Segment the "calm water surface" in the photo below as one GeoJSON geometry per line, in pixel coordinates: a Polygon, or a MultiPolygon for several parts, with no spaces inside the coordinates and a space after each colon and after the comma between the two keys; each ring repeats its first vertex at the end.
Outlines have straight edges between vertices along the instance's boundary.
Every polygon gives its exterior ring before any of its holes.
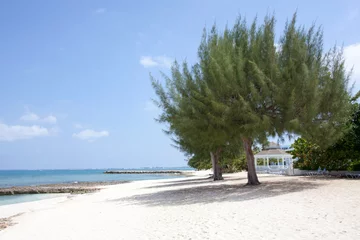
{"type": "MultiPolygon", "coordinates": [[[[87,169],[83,170],[0,170],[0,188],[19,186],[33,186],[47,184],[69,183],[80,182],[114,181],[131,181],[159,179],[180,178],[185,176],[175,175],[153,174],[103,174],[103,172],[110,169],[87,169]]],[[[32,201],[59,196],[56,194],[32,194],[28,195],[0,196],[0,205],[12,204],[15,203],[32,201]]],[[[190,168],[185,167],[181,168],[154,168],[132,169],[119,169],[122,170],[137,170],[141,171],[160,170],[193,170],[190,168]]]]}

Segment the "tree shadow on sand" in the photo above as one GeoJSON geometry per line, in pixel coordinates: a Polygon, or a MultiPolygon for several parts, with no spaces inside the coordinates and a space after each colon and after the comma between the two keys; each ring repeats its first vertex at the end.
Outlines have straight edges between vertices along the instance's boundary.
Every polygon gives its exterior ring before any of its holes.
{"type": "MultiPolygon", "coordinates": [[[[156,185],[143,188],[147,189],[165,188],[172,187],[187,186],[194,185],[209,184],[214,183],[214,181],[212,177],[208,177],[204,178],[195,178],[183,180],[171,181],[166,181],[161,184],[156,185]]],[[[224,176],[224,180],[244,180],[248,178],[246,177],[236,177],[230,176],[232,177],[226,176],[224,176]]],[[[268,175],[267,176],[263,176],[259,177],[262,179],[267,178],[273,178],[277,176],[272,175],[268,175]]],[[[222,183],[220,182],[222,181],[218,182],[216,183],[222,183]]]]}
{"type": "Polygon", "coordinates": [[[203,186],[192,186],[184,188],[168,190],[145,194],[141,194],[123,198],[111,200],[120,204],[127,204],[131,205],[136,204],[150,206],[172,206],[198,204],[204,204],[218,202],[237,202],[246,201],[254,199],[259,199],[275,197],[281,195],[317,188],[323,185],[321,182],[292,180],[290,181],[281,180],[277,181],[265,181],[261,184],[256,186],[245,186],[238,183],[237,184],[224,182],[220,183],[211,183],[203,186]]]}
{"type": "MultiPolygon", "coordinates": [[[[164,184],[155,185],[153,186],[145,187],[145,189],[155,189],[173,187],[187,186],[194,185],[209,184],[214,183],[214,180],[210,177],[208,178],[200,178],[184,180],[176,181],[170,181],[164,182],[164,184]]],[[[244,179],[246,178],[235,178],[237,179],[232,178],[233,180],[237,180],[244,179]]],[[[225,178],[224,176],[224,180],[227,180],[226,176],[225,178]]]]}

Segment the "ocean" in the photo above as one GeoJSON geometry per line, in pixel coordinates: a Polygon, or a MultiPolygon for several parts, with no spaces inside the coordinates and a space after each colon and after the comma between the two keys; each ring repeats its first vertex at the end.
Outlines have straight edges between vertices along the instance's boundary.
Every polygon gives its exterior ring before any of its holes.
{"type": "MultiPolygon", "coordinates": [[[[110,181],[133,181],[159,179],[179,178],[184,177],[180,175],[150,174],[103,174],[104,171],[109,170],[137,170],[142,171],[159,170],[192,170],[192,168],[186,167],[182,167],[178,168],[152,168],[130,169],[95,169],[73,170],[0,170],[0,188],[4,188],[16,186],[34,186],[46,184],[72,183],[77,182],[87,182],[110,181]]],[[[34,201],[42,199],[54,197],[57,194],[32,194],[29,195],[0,196],[0,205],[12,204],[22,202],[34,201]]]]}

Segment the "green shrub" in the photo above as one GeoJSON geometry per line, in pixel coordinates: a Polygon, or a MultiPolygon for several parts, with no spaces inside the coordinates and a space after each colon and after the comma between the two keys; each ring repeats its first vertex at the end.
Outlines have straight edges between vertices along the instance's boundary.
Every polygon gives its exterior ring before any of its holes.
{"type": "Polygon", "coordinates": [[[351,171],[360,171],[360,160],[357,161],[352,163],[349,169],[351,171]]]}

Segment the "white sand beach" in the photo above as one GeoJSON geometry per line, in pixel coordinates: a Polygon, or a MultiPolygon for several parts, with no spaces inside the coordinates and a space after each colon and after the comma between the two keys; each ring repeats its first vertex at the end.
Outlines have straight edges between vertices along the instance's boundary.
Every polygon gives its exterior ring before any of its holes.
{"type": "Polygon", "coordinates": [[[13,225],[0,232],[0,240],[60,240],[146,239],[345,239],[360,239],[360,182],[356,180],[260,175],[261,185],[254,187],[245,187],[247,173],[225,174],[225,181],[214,182],[204,177],[194,177],[166,180],[141,181],[105,187],[101,192],[2,206],[0,206],[0,219],[23,213],[13,218],[13,225]]]}

